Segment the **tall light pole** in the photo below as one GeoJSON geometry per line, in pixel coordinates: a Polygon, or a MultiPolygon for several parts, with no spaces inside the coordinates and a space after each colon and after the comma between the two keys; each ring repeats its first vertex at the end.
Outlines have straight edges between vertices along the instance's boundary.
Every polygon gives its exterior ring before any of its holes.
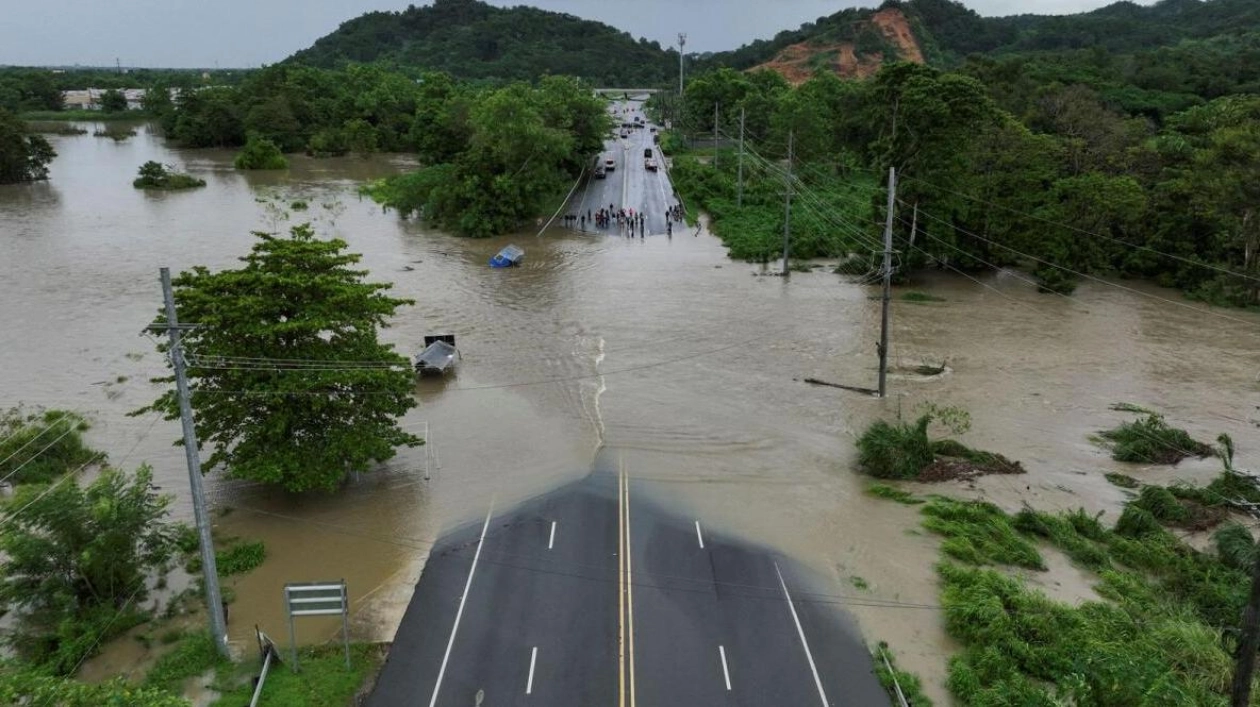
{"type": "Polygon", "coordinates": [[[678,112],[677,120],[679,124],[678,128],[681,135],[684,116],[684,105],[683,101],[684,89],[684,59],[685,55],[684,50],[687,37],[686,33],[678,33],[679,63],[679,89],[678,112]]]}
{"type": "Polygon", "coordinates": [[[684,52],[687,36],[685,33],[678,33],[679,59],[679,91],[680,99],[684,91],[684,52]]]}

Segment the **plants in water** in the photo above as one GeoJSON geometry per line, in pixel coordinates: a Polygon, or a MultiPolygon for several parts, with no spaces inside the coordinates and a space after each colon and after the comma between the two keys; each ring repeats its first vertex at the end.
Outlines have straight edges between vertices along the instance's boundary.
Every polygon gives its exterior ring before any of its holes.
{"type": "Polygon", "coordinates": [[[239,169],[254,170],[271,170],[284,169],[288,168],[288,162],[279,148],[272,140],[256,136],[250,136],[242,149],[236,156],[234,160],[234,166],[239,169]]]}
{"type": "Polygon", "coordinates": [[[1193,456],[1204,457],[1214,454],[1214,450],[1208,445],[1192,438],[1185,430],[1169,426],[1161,415],[1153,413],[1134,421],[1124,423],[1115,428],[1100,432],[1099,437],[1110,445],[1113,459],[1126,462],[1169,464],[1175,464],[1185,458],[1193,456]]]}
{"type": "Polygon", "coordinates": [[[139,177],[132,182],[135,188],[167,190],[176,190],[202,187],[206,185],[205,181],[187,174],[174,172],[169,166],[153,161],[148,161],[139,168],[139,177]]]}

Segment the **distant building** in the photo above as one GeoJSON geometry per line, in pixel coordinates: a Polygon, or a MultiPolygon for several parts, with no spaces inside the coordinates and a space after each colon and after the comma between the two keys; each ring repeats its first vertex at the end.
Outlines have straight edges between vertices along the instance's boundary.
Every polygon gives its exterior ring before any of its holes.
{"type": "MultiPolygon", "coordinates": [[[[99,110],[101,97],[108,89],[91,88],[87,89],[62,91],[63,103],[64,107],[69,110],[99,110]]],[[[120,89],[127,101],[127,110],[138,110],[142,108],[143,100],[147,89],[135,88],[120,89]]]]}

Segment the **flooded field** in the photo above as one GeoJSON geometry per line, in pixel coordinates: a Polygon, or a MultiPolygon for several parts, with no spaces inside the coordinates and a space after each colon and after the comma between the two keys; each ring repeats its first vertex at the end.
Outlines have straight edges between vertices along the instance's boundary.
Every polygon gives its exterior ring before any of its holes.
{"type": "MultiPolygon", "coordinates": [[[[1156,470],[1116,464],[1087,437],[1127,417],[1107,407],[1122,400],[1156,409],[1203,440],[1233,434],[1239,467],[1260,467],[1260,316],[1187,304],[1177,293],[1133,282],[1084,284],[1072,298],[1041,295],[1015,272],[969,280],[929,274],[913,286],[945,301],[893,305],[892,352],[894,363],[946,362],[951,372],[928,382],[894,376],[885,400],[799,382],[806,377],[873,387],[879,314],[876,290],[819,270],[784,279],[754,276],[760,268],[727,260],[719,242],[703,231],[633,240],[561,232],[477,241],[428,232],[356,196],[358,183],[407,168],[402,157],[296,159],[288,172],[247,174],[233,170],[229,151],[173,151],[144,129],[123,143],[86,136],[50,138],[59,154],[47,184],[0,187],[1,403],[80,409],[95,423],[89,439],[121,467],[151,463],[179,518],[191,517],[178,423],[125,415],[151,401],[159,389],[148,380],[166,371],[151,339],[141,334],[161,304],[157,268],[229,267],[251,247],[250,231],[284,227],[266,204],[306,200],[320,233],[344,238],[375,279],[393,282],[395,295],[416,300],[383,335],[407,354],[429,333],[455,333],[464,356],[456,377],[417,385],[418,406],[403,423],[411,431],[431,430],[431,448],[409,450],[336,496],[291,497],[208,475],[219,532],[265,540],[269,560],[233,584],[231,639],[247,645],[255,623],[277,638],[285,635],[280,589],[287,582],[346,578],[352,593],[356,636],[388,641],[430,544],[441,531],[588,473],[601,446],[623,453],[635,491],[797,557],[834,580],[824,599],[849,607],[870,641],[888,640],[908,668],[939,684],[949,646],[936,605],[936,539],[917,533],[917,510],[868,497],[853,467],[853,439],[871,420],[930,401],[968,408],[974,428],[963,440],[1022,461],[1029,473],[937,487],[1017,509],[1024,500],[1039,508],[1114,511],[1125,496],[1102,473],[1119,469],[1142,480],[1207,479],[1219,468],[1211,458],[1156,470]],[[130,187],[135,171],[147,159],[180,165],[210,184],[192,192],[148,194],[130,187]],[[485,261],[508,241],[526,248],[525,267],[492,272],[485,261]]],[[[299,626],[299,639],[316,642],[336,635],[336,625],[308,620],[299,626]]],[[[1085,578],[1063,571],[1057,595],[1080,597],[1085,578]]]]}

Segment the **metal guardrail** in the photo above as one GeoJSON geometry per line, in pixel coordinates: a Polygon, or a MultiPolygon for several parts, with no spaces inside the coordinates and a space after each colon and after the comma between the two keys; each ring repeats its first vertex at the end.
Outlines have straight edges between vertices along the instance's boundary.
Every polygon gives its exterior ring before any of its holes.
{"type": "Polygon", "coordinates": [[[897,680],[896,673],[891,664],[884,649],[883,645],[878,645],[880,655],[894,685],[895,691],[901,707],[910,707],[897,680]]]}

